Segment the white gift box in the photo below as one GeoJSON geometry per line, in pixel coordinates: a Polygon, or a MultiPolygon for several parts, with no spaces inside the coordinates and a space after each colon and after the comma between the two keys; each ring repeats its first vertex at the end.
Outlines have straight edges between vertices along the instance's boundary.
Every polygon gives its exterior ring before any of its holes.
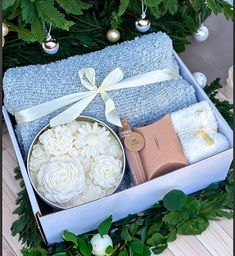
{"type": "Polygon", "coordinates": [[[49,244],[62,241],[62,235],[64,230],[68,230],[76,234],[80,234],[91,231],[97,228],[100,222],[112,214],[114,222],[125,217],[129,214],[133,214],[138,213],[150,207],[155,203],[163,198],[166,193],[173,189],[179,189],[188,194],[198,191],[206,187],[211,183],[220,181],[225,179],[232,161],[233,155],[233,133],[231,129],[200,86],[196,82],[188,69],[176,53],[174,53],[180,68],[181,76],[194,86],[199,101],[206,100],[212,108],[218,123],[219,131],[227,137],[231,146],[230,149],[208,158],[155,179],[142,184],[89,203],[72,208],[46,214],[42,206],[39,206],[40,200],[33,189],[28,176],[26,165],[24,161],[15,135],[13,126],[9,115],[4,107],[2,108],[4,116],[9,133],[19,164],[35,218],[37,222],[39,230],[45,242],[49,244]]]}

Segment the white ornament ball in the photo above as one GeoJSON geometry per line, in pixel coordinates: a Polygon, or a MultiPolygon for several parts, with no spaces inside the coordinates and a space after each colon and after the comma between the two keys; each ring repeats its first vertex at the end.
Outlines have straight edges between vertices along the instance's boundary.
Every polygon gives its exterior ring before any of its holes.
{"type": "Polygon", "coordinates": [[[140,18],[135,22],[135,26],[138,31],[143,33],[146,32],[150,29],[151,23],[148,19],[144,18],[140,17],[142,18],[140,18]]]}
{"type": "Polygon", "coordinates": [[[42,47],[44,51],[45,52],[49,54],[54,54],[58,52],[59,48],[59,42],[55,41],[57,40],[49,39],[51,40],[48,40],[42,43],[42,47]]]}
{"type": "Polygon", "coordinates": [[[113,247],[113,243],[112,240],[109,235],[105,235],[104,234],[103,239],[100,234],[97,234],[93,236],[91,240],[92,250],[92,254],[96,256],[106,256],[107,254],[105,253],[106,249],[110,246],[113,247]]]}
{"type": "Polygon", "coordinates": [[[110,41],[111,43],[115,43],[119,41],[120,37],[120,32],[118,30],[114,29],[109,29],[107,32],[106,36],[109,42],[110,41]]]}
{"type": "Polygon", "coordinates": [[[5,44],[5,39],[6,38],[2,37],[2,48],[5,44]]]}
{"type": "Polygon", "coordinates": [[[201,88],[204,88],[205,87],[207,83],[207,79],[205,75],[203,73],[199,72],[195,72],[194,74],[193,72],[193,76],[194,78],[201,88]]]}
{"type": "Polygon", "coordinates": [[[197,31],[194,34],[194,39],[199,42],[203,42],[203,41],[207,40],[207,39],[209,35],[209,31],[207,27],[202,24],[201,24],[197,31]]]}
{"type": "Polygon", "coordinates": [[[4,37],[8,34],[9,30],[7,25],[4,23],[2,23],[2,36],[4,37]]]}

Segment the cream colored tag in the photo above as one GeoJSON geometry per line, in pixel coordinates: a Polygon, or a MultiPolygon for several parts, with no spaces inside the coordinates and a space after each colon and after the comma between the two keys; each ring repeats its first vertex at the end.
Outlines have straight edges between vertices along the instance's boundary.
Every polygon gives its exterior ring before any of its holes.
{"type": "Polygon", "coordinates": [[[143,136],[139,133],[135,132],[132,132],[124,138],[124,143],[126,147],[129,151],[133,151],[137,152],[143,149],[145,144],[145,141],[143,136]]]}

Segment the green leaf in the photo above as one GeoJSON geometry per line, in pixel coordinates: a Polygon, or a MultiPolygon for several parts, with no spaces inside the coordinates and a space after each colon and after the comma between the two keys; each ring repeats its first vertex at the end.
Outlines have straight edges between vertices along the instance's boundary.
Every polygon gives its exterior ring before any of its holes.
{"type": "Polygon", "coordinates": [[[153,246],[158,244],[162,244],[166,243],[166,239],[167,240],[161,233],[155,233],[152,237],[147,240],[147,244],[151,246],[153,246]]]}
{"type": "Polygon", "coordinates": [[[148,237],[153,235],[153,234],[158,232],[160,229],[162,225],[161,221],[160,223],[156,223],[151,226],[150,227],[147,233],[147,235],[148,237]]]}
{"type": "Polygon", "coordinates": [[[166,0],[146,0],[145,4],[147,4],[145,5],[151,8],[152,7],[156,7],[161,3],[165,1],[166,0]]]}
{"type": "Polygon", "coordinates": [[[164,0],[164,3],[163,1],[165,11],[167,11],[172,15],[176,14],[178,10],[179,6],[178,0],[164,0]]]}
{"type": "Polygon", "coordinates": [[[154,246],[156,247],[151,248],[151,250],[154,254],[158,254],[162,253],[166,248],[167,250],[167,244],[161,244],[163,245],[154,246]]]}
{"type": "Polygon", "coordinates": [[[170,230],[172,231],[168,234],[167,238],[167,242],[171,242],[175,240],[176,240],[177,236],[177,231],[175,230],[170,230]]]}
{"type": "Polygon", "coordinates": [[[15,0],[3,0],[2,5],[3,10],[5,10],[11,6],[15,3],[15,0]]]}
{"type": "Polygon", "coordinates": [[[46,250],[40,247],[36,247],[38,248],[31,249],[27,248],[23,248],[21,251],[23,256],[47,256],[48,254],[46,250]]]}
{"type": "Polygon", "coordinates": [[[108,234],[110,228],[112,224],[112,216],[109,216],[108,218],[101,223],[98,227],[99,234],[102,236],[100,237],[102,237],[107,234],[108,234]]]}
{"type": "Polygon", "coordinates": [[[223,8],[224,14],[227,20],[233,19],[233,6],[228,3],[225,1],[223,1],[223,8]]]}
{"type": "Polygon", "coordinates": [[[175,225],[179,222],[181,218],[179,217],[181,217],[179,211],[172,211],[168,213],[163,216],[162,221],[169,225],[175,226],[173,225],[175,225]]]}
{"type": "Polygon", "coordinates": [[[142,226],[138,231],[137,234],[140,235],[142,241],[145,241],[146,238],[147,228],[146,226],[142,226]]]}
{"type": "Polygon", "coordinates": [[[82,15],[83,13],[82,9],[83,10],[85,10],[89,9],[92,5],[78,0],[56,0],[57,3],[64,9],[66,13],[71,14],[78,15],[82,15]]]}
{"type": "Polygon", "coordinates": [[[184,216],[186,218],[191,218],[196,216],[199,212],[200,206],[200,202],[196,199],[193,197],[187,197],[185,204],[181,209],[180,211],[182,216],[184,216]]]}
{"type": "Polygon", "coordinates": [[[53,256],[66,256],[67,255],[66,252],[61,252],[53,254],[53,256]]]}
{"type": "Polygon", "coordinates": [[[183,223],[179,225],[177,230],[179,234],[184,235],[198,235],[200,234],[208,227],[209,223],[207,219],[199,217],[196,218],[188,220],[183,223]]]}
{"type": "Polygon", "coordinates": [[[129,5],[129,0],[120,0],[120,3],[118,11],[117,16],[121,17],[126,11],[129,5]]]}
{"type": "Polygon", "coordinates": [[[115,251],[113,247],[112,246],[108,246],[106,250],[105,251],[106,254],[109,255],[110,255],[115,251]]]}
{"type": "Polygon", "coordinates": [[[57,28],[63,29],[68,31],[69,29],[74,23],[66,20],[64,14],[61,13],[54,5],[54,1],[52,0],[39,0],[36,2],[36,6],[39,16],[42,20],[43,21],[48,23],[52,23],[52,26],[59,27],[57,28]]]}
{"type": "Polygon", "coordinates": [[[124,251],[123,249],[122,251],[118,253],[118,256],[129,256],[128,253],[124,247],[124,251]]]}
{"type": "Polygon", "coordinates": [[[91,256],[92,249],[91,245],[87,245],[85,241],[79,237],[77,238],[78,244],[78,246],[81,252],[84,256],[91,256]]]}
{"type": "Polygon", "coordinates": [[[128,242],[132,240],[132,237],[129,232],[127,227],[123,227],[122,231],[121,232],[121,238],[126,242],[128,242]]]}
{"type": "Polygon", "coordinates": [[[73,233],[69,231],[65,230],[63,234],[63,239],[68,242],[71,242],[77,246],[78,244],[78,240],[77,236],[73,233]]]}
{"type": "Polygon", "coordinates": [[[138,255],[142,255],[144,256],[144,253],[143,255],[145,248],[145,247],[144,243],[140,240],[135,240],[130,243],[130,247],[134,253],[138,255]]]}
{"type": "Polygon", "coordinates": [[[130,229],[130,234],[133,236],[135,236],[139,228],[139,224],[138,226],[137,222],[133,222],[135,223],[130,224],[129,231],[130,229]]]}
{"type": "Polygon", "coordinates": [[[31,27],[31,31],[35,38],[38,42],[42,43],[45,37],[45,33],[44,28],[42,23],[38,17],[36,17],[32,23],[31,27]]]}
{"type": "Polygon", "coordinates": [[[36,9],[35,4],[30,1],[26,0],[21,0],[21,12],[23,20],[27,23],[32,23],[34,20],[37,14],[37,10],[36,9]]]}
{"type": "Polygon", "coordinates": [[[186,202],[186,196],[183,191],[177,190],[172,190],[164,196],[163,201],[164,206],[169,210],[179,210],[183,207],[186,202]]]}

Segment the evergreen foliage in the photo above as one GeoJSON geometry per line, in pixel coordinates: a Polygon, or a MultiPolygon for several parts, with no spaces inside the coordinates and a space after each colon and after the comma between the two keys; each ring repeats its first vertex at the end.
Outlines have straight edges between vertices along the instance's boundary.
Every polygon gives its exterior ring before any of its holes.
{"type": "MultiPolygon", "coordinates": [[[[3,21],[9,26],[10,32],[5,38],[6,42],[3,51],[3,60],[4,70],[11,67],[33,64],[40,64],[47,63],[75,55],[98,50],[103,48],[110,44],[106,37],[107,30],[112,27],[120,30],[121,34],[121,41],[129,40],[139,35],[134,26],[136,19],[140,17],[141,9],[141,0],[41,0],[3,0],[3,21]],[[57,38],[60,44],[60,49],[58,53],[52,56],[44,53],[39,43],[42,43],[45,36],[44,27],[52,23],[52,35],[57,38]]],[[[173,40],[174,47],[177,52],[182,52],[189,41],[187,37],[195,32],[201,22],[203,22],[212,12],[216,14],[223,12],[227,19],[232,19],[233,10],[231,5],[225,1],[219,0],[207,0],[207,6],[204,0],[145,0],[148,9],[146,14],[151,21],[152,25],[149,32],[160,31],[166,32],[173,40]]]]}

